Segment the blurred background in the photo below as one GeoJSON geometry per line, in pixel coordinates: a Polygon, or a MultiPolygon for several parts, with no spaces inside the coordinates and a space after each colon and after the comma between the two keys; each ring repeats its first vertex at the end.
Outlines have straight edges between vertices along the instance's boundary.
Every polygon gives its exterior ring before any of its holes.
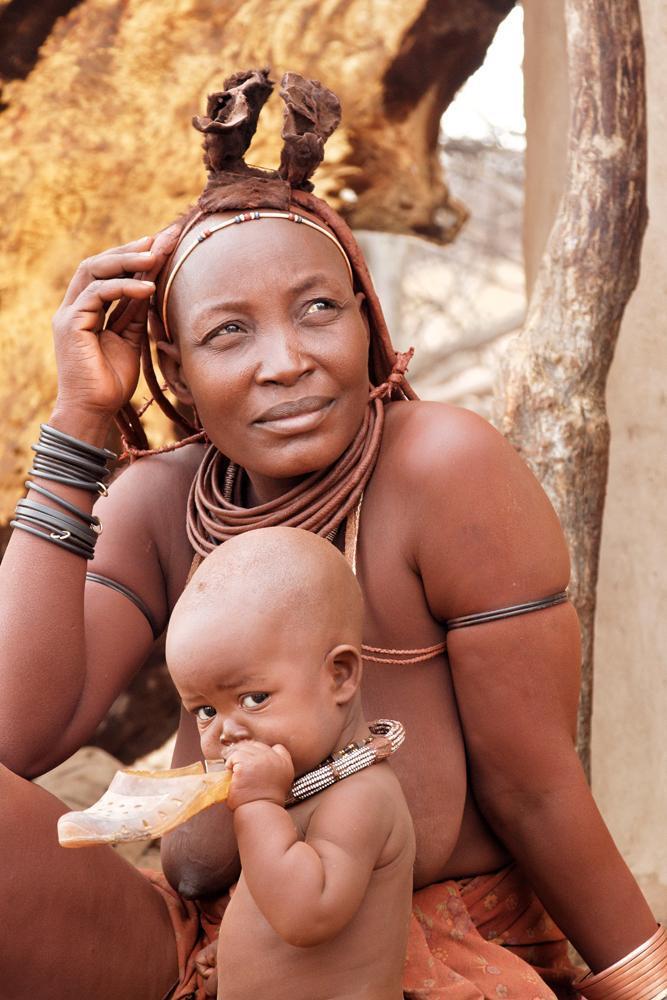
{"type": "MultiPolygon", "coordinates": [[[[269,64],[276,80],[287,68],[322,80],[342,97],[344,123],[329,143],[317,190],[347,216],[368,258],[397,348],[416,347],[409,378],[421,396],[468,406],[491,420],[498,359],[521,328],[542,252],[563,190],[568,122],[568,95],[564,0],[394,0],[160,0],[0,0],[0,201],[4,219],[0,259],[2,441],[0,445],[0,530],[3,540],[28,467],[29,447],[56,394],[49,321],[80,258],[162,227],[194,200],[204,181],[198,138],[189,121],[230,71],[269,64]]],[[[667,710],[667,524],[664,426],[667,409],[666,279],[662,262],[667,233],[667,88],[661,68],[667,51],[667,1],[643,0],[642,9],[648,64],[650,222],[644,242],[641,282],[626,312],[608,387],[612,443],[598,591],[592,754],[592,787],[611,830],[660,917],[667,920],[667,765],[664,735],[667,710]]],[[[157,645],[150,662],[100,727],[94,748],[87,748],[42,781],[77,807],[96,799],[118,765],[141,758],[151,766],[166,766],[178,709],[157,645]]],[[[266,108],[249,160],[270,167],[279,159],[280,102],[274,97],[266,108]]],[[[152,443],[170,440],[175,431],[148,411],[152,443]]],[[[131,849],[129,856],[146,864],[144,848],[131,849]]]]}

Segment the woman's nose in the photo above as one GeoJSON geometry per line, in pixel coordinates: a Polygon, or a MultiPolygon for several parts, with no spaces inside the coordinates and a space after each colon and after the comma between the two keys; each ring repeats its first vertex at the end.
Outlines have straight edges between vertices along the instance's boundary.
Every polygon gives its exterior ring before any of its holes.
{"type": "Polygon", "coordinates": [[[299,340],[298,332],[291,326],[280,329],[276,327],[266,338],[262,338],[262,355],[256,378],[261,384],[272,383],[287,385],[293,385],[305,374],[313,369],[313,362],[303,350],[299,340]]]}

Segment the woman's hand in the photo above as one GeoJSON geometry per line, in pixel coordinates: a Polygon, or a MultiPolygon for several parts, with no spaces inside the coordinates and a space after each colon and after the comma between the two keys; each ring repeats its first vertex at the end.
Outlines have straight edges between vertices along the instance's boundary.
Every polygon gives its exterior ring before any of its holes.
{"type": "Polygon", "coordinates": [[[179,227],[175,225],[153,237],[147,237],[107,250],[84,261],[79,265],[53,321],[55,348],[58,371],[58,394],[56,410],[86,414],[101,422],[109,421],[132,396],[139,377],[141,340],[145,330],[149,299],[155,288],[154,280],[178,239],[179,227]],[[109,316],[105,325],[106,312],[114,301],[118,303],[109,316]]]}

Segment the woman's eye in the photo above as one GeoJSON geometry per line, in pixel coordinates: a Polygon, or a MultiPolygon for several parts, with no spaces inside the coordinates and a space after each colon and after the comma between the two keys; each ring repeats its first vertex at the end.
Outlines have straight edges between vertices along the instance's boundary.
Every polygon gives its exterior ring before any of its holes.
{"type": "Polygon", "coordinates": [[[231,321],[221,325],[212,332],[212,335],[219,334],[233,334],[241,332],[241,326],[235,322],[231,321]]]}
{"type": "Polygon", "coordinates": [[[208,341],[219,335],[234,335],[242,332],[242,328],[240,324],[234,321],[230,321],[219,326],[209,332],[203,340],[203,342],[208,341]]]}
{"type": "Polygon", "coordinates": [[[201,706],[195,711],[196,718],[200,721],[208,721],[216,716],[216,711],[214,707],[209,705],[201,706]]]}
{"type": "Polygon", "coordinates": [[[253,709],[258,707],[269,698],[268,693],[262,692],[255,692],[242,696],[241,701],[242,708],[253,709]]]}
{"type": "Polygon", "coordinates": [[[333,309],[337,306],[332,300],[326,299],[318,299],[320,300],[315,300],[309,304],[306,310],[306,315],[311,315],[333,309]]]}

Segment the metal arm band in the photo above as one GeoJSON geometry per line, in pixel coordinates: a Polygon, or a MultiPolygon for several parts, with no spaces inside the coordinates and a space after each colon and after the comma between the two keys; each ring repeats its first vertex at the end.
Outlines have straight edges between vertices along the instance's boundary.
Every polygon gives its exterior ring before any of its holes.
{"type": "Polygon", "coordinates": [[[588,974],[574,983],[574,988],[583,996],[584,1000],[659,1000],[667,994],[667,934],[664,927],[658,925],[654,934],[635,949],[614,964],[595,974],[588,974]]]}
{"type": "Polygon", "coordinates": [[[155,640],[161,635],[161,631],[158,627],[154,617],[150,610],[141,598],[129,588],[112,579],[96,573],[88,572],[86,575],[86,580],[103,585],[115,591],[130,600],[135,606],[144,616],[150,627],[155,640]]]}
{"type": "Polygon", "coordinates": [[[105,464],[109,460],[114,460],[118,457],[116,453],[106,448],[100,448],[83,441],[47,424],[41,424],[40,429],[41,435],[47,442],[49,438],[61,444],[66,446],[69,450],[78,452],[83,455],[98,460],[101,464],[105,464]]]}
{"type": "Polygon", "coordinates": [[[57,531],[67,531],[86,545],[94,547],[97,535],[101,532],[101,525],[95,527],[62,513],[55,508],[27,499],[22,499],[17,503],[16,516],[27,516],[36,520],[57,531]]]}
{"type": "Polygon", "coordinates": [[[61,451],[56,447],[39,442],[30,447],[38,456],[43,457],[47,461],[55,462],[72,470],[90,474],[94,480],[107,478],[110,470],[103,464],[89,460],[77,453],[61,451]]]}
{"type": "Polygon", "coordinates": [[[71,552],[87,560],[92,559],[92,551],[88,548],[60,537],[55,536],[53,532],[49,533],[39,530],[29,525],[16,520],[10,520],[10,527],[21,530],[34,536],[71,552]]]}
{"type": "Polygon", "coordinates": [[[509,618],[552,607],[567,601],[568,597],[566,592],[562,591],[542,599],[537,600],[493,610],[465,615],[445,621],[445,626],[448,631],[477,625],[509,618]]]}
{"type": "Polygon", "coordinates": [[[28,474],[49,481],[56,482],[92,493],[96,493],[101,496],[108,496],[108,490],[104,483],[100,481],[92,482],[41,470],[34,467],[30,469],[28,474]]]}
{"type": "Polygon", "coordinates": [[[100,521],[98,517],[81,510],[73,504],[51,491],[40,486],[30,480],[26,480],[25,484],[26,488],[34,491],[52,500],[84,521],[95,528],[100,528],[100,521]]]}

